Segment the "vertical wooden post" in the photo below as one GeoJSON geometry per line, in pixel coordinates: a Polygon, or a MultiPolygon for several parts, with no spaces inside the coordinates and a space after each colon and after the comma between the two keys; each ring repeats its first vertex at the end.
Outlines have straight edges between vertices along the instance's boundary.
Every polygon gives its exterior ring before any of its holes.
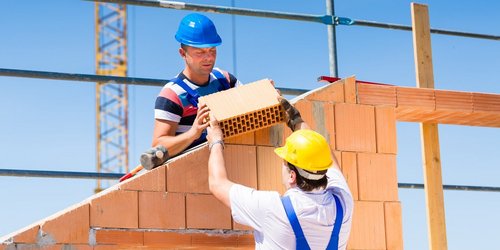
{"type": "MultiPolygon", "coordinates": [[[[421,132],[425,193],[427,208],[427,215],[429,242],[429,248],[435,250],[447,249],[446,229],[441,167],[438,127],[436,123],[420,123],[421,132]]],[[[431,43],[429,18],[428,9],[426,5],[411,3],[412,15],[413,37],[417,84],[418,88],[434,88],[431,43]]]]}

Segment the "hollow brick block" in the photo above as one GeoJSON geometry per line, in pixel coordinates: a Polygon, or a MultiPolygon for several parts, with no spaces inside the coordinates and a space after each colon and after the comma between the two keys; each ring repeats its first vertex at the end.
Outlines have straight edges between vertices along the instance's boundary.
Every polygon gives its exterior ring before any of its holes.
{"type": "Polygon", "coordinates": [[[187,194],[186,199],[186,223],[187,228],[206,229],[231,229],[232,222],[231,217],[231,213],[229,208],[219,201],[212,195],[200,194],[187,194]]]}
{"type": "Polygon", "coordinates": [[[134,191],[114,190],[104,195],[97,197],[90,201],[90,227],[130,228],[138,228],[138,193],[134,191]]]}
{"type": "Polygon", "coordinates": [[[350,152],[342,152],[342,172],[346,180],[354,200],[359,200],[358,195],[358,187],[357,166],[357,157],[356,153],[350,152]]]}
{"type": "Polygon", "coordinates": [[[124,246],[143,245],[144,240],[143,239],[144,237],[143,232],[139,231],[117,230],[102,230],[100,229],[95,231],[95,236],[96,244],[100,245],[103,244],[115,244],[120,246],[120,247],[124,246]]]}
{"type": "Polygon", "coordinates": [[[384,205],[385,216],[386,240],[388,250],[396,250],[403,249],[403,232],[402,219],[402,210],[400,202],[385,202],[384,205]]]}
{"type": "Polygon", "coordinates": [[[271,126],[284,121],[284,111],[279,103],[278,98],[279,95],[268,79],[264,79],[259,81],[209,95],[201,97],[199,100],[200,104],[205,104],[210,108],[210,112],[218,119],[225,138],[229,138],[241,134],[254,131],[263,128],[271,126]]]}
{"type": "Polygon", "coordinates": [[[303,119],[312,129],[321,134],[322,134],[329,143],[332,149],[335,149],[335,133],[334,112],[334,108],[333,103],[329,102],[315,101],[311,101],[306,99],[302,99],[296,101],[294,105],[300,112],[303,119]]]}
{"type": "Polygon", "coordinates": [[[349,77],[345,79],[344,88],[344,95],[345,103],[356,104],[357,102],[357,85],[355,77],[349,77]]]}
{"type": "Polygon", "coordinates": [[[414,116],[414,112],[418,111],[424,115],[424,116],[434,111],[436,106],[435,99],[434,89],[419,88],[401,87],[396,87],[397,103],[397,111],[399,117],[414,116]]]}
{"type": "Polygon", "coordinates": [[[395,108],[391,107],[384,107],[380,106],[375,108],[376,128],[377,152],[380,153],[388,153],[397,154],[396,124],[395,108]]]}
{"type": "Polygon", "coordinates": [[[397,169],[396,171],[396,155],[392,154],[358,153],[357,161],[359,197],[360,200],[381,201],[398,201],[397,169]]]}
{"type": "Polygon", "coordinates": [[[11,234],[0,237],[0,243],[4,242],[23,243],[36,243],[37,240],[37,236],[39,232],[40,226],[39,224],[33,224],[12,233],[11,234]]]}
{"type": "Polygon", "coordinates": [[[209,194],[210,192],[208,186],[208,167],[209,151],[207,147],[201,147],[183,155],[179,156],[167,165],[167,192],[188,193],[204,193],[209,194]]]}
{"type": "Polygon", "coordinates": [[[375,249],[386,249],[385,233],[384,210],[384,206],[383,202],[355,201],[351,231],[347,249],[364,249],[368,250],[375,249]]]}
{"type": "Polygon", "coordinates": [[[146,191],[166,191],[166,166],[161,166],[149,171],[148,171],[143,174],[133,177],[127,180],[119,185],[119,189],[125,190],[146,191]]]}
{"type": "Polygon", "coordinates": [[[201,233],[195,233],[197,234],[192,234],[192,247],[206,247],[229,248],[236,248],[238,245],[239,236],[235,234],[222,236],[223,235],[213,235],[201,233]]]}
{"type": "Polygon", "coordinates": [[[284,135],[288,129],[288,128],[284,123],[280,123],[267,128],[265,128],[255,131],[255,144],[257,145],[268,146],[272,146],[276,147],[281,146],[284,144],[284,135]]]}
{"type": "Polygon", "coordinates": [[[76,244],[80,243],[84,244],[89,242],[89,237],[90,205],[87,203],[70,208],[58,213],[45,220],[41,225],[41,229],[43,236],[47,235],[54,239],[56,243],[71,243],[76,244]]]}
{"type": "Polygon", "coordinates": [[[187,247],[191,246],[191,234],[183,233],[170,232],[148,231],[144,231],[144,246],[153,247],[157,247],[172,248],[187,247]]]}
{"type": "Polygon", "coordinates": [[[282,180],[282,166],[283,162],[281,158],[277,156],[274,152],[274,147],[257,146],[257,148],[258,186],[258,190],[269,190],[278,191],[280,194],[284,194],[285,190],[282,180]]]}
{"type": "Polygon", "coordinates": [[[359,103],[362,104],[381,106],[389,106],[396,107],[397,103],[396,91],[396,87],[387,85],[376,84],[358,83],[357,87],[358,91],[358,95],[359,103]]]}
{"type": "Polygon", "coordinates": [[[246,133],[242,134],[226,139],[224,139],[225,144],[245,145],[254,145],[255,143],[255,132],[249,132],[251,133],[246,133]]]}
{"type": "Polygon", "coordinates": [[[309,92],[305,97],[305,99],[310,101],[333,102],[338,102],[343,103],[344,101],[344,81],[342,80],[336,83],[330,83],[325,86],[319,88],[309,92]]]}
{"type": "Polygon", "coordinates": [[[435,90],[436,111],[437,110],[459,111],[462,112],[471,113],[473,110],[473,102],[472,93],[468,92],[450,91],[435,90]]]}
{"type": "Polygon", "coordinates": [[[498,94],[475,93],[474,93],[472,93],[473,105],[473,111],[476,112],[500,113],[500,99],[498,94]]]}
{"type": "Polygon", "coordinates": [[[376,145],[375,114],[373,106],[350,104],[335,104],[335,118],[336,150],[345,151],[370,152],[376,152],[376,145]]]}
{"type": "Polygon", "coordinates": [[[183,229],[186,227],[185,222],[185,197],[183,193],[149,192],[139,192],[139,228],[168,229],[183,229]]]}
{"type": "Polygon", "coordinates": [[[256,150],[256,146],[238,145],[226,145],[224,152],[225,160],[225,164],[228,176],[229,179],[234,182],[246,186],[257,189],[257,169],[256,150]]]}

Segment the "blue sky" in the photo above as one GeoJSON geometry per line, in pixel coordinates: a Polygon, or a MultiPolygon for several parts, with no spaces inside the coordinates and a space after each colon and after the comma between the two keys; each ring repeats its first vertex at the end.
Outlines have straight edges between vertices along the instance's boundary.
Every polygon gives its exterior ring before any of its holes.
{"type": "MultiPolygon", "coordinates": [[[[0,77],[0,168],[75,171],[95,171],[95,87],[93,83],[84,83],[0,77]]],[[[0,1],[0,68],[8,68],[94,74],[94,3],[81,1],[11,1],[0,1]]],[[[280,87],[313,89],[322,85],[316,82],[317,76],[328,75],[328,56],[326,27],[322,24],[238,16],[236,20],[236,75],[244,83],[271,77],[280,87]]],[[[412,37],[411,32],[352,26],[338,26],[337,33],[339,75],[343,77],[356,75],[357,79],[405,86],[415,86],[412,37]]],[[[0,176],[0,236],[12,232],[80,201],[93,194],[95,180],[5,177],[0,176]]],[[[500,42],[467,38],[432,35],[435,87],[441,89],[495,93],[500,93],[500,42]]],[[[177,53],[178,45],[173,36],[180,19],[189,12],[141,7],[129,7],[129,75],[136,77],[169,79],[182,70],[183,64],[177,53]]],[[[439,125],[444,184],[499,186],[500,174],[500,129],[439,125]]],[[[498,236],[500,193],[445,191],[445,198],[448,244],[450,249],[487,249],[500,243],[498,236]]],[[[422,1],[429,4],[431,27],[436,28],[500,35],[500,1],[422,1]]],[[[140,153],[149,147],[153,128],[153,106],[159,87],[130,86],[130,167],[137,165],[140,153]]],[[[410,1],[358,1],[336,0],[336,15],[355,19],[411,25],[410,1]]],[[[405,249],[428,249],[424,190],[399,189],[399,196],[403,206],[403,229],[405,249]]],[[[398,127],[398,182],[423,183],[419,128],[417,124],[399,122],[398,127]]],[[[237,7],[311,14],[325,14],[325,1],[290,0],[252,1],[236,1],[237,7]]],[[[231,19],[229,15],[207,14],[215,23],[224,42],[219,48],[217,66],[234,72],[231,19]]],[[[196,3],[230,6],[232,1],[190,1],[196,3]]]]}

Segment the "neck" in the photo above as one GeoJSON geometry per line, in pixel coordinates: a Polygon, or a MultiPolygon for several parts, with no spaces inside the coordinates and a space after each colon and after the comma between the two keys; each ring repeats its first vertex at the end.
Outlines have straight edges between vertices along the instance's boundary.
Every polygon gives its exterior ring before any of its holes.
{"type": "Polygon", "coordinates": [[[183,73],[189,80],[195,84],[200,85],[202,85],[206,83],[209,79],[210,75],[208,74],[197,74],[193,72],[186,67],[183,71],[183,73]]]}

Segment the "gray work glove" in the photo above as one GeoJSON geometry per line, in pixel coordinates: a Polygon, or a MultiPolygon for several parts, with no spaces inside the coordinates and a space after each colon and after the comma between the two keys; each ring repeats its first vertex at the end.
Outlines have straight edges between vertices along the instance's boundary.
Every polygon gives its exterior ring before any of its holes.
{"type": "Polygon", "coordinates": [[[152,148],[141,154],[140,160],[141,164],[145,169],[150,170],[161,165],[168,160],[169,156],[167,149],[163,146],[162,145],[158,145],[158,146],[152,148]]]}
{"type": "Polygon", "coordinates": [[[303,119],[302,119],[299,111],[293,106],[284,98],[280,96],[278,99],[281,105],[284,109],[285,110],[287,126],[293,131],[295,131],[295,126],[298,124],[303,122],[303,119]]]}

